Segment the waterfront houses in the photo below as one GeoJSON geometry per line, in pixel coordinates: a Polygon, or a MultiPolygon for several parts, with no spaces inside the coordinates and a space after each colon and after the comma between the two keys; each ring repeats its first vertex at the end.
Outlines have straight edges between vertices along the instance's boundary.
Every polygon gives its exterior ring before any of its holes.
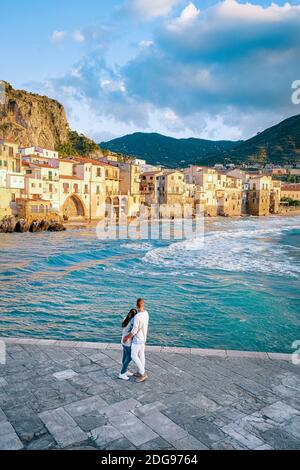
{"type": "Polygon", "coordinates": [[[281,196],[283,200],[299,201],[300,203],[300,183],[295,183],[297,184],[283,184],[281,188],[281,196]]]}
{"type": "Polygon", "coordinates": [[[21,170],[21,159],[19,154],[17,145],[8,141],[0,140],[0,218],[7,216],[16,215],[17,210],[16,203],[17,198],[21,198],[21,192],[24,188],[24,176],[21,170]]]}
{"type": "Polygon", "coordinates": [[[98,220],[108,216],[119,219],[121,215],[130,218],[138,217],[143,206],[150,208],[154,206],[160,206],[160,215],[175,217],[181,215],[189,204],[192,213],[200,212],[207,216],[237,217],[243,215],[265,216],[271,213],[275,214],[292,201],[300,201],[300,193],[299,184],[287,185],[273,178],[271,173],[281,176],[285,174],[277,167],[275,172],[265,169],[225,167],[221,164],[213,168],[195,165],[182,169],[165,169],[159,166],[147,165],[147,161],[136,159],[121,159],[114,155],[99,159],[74,156],[61,158],[56,151],[34,146],[18,148],[17,144],[0,140],[0,217],[15,215],[32,219],[50,217],[57,217],[66,221],[87,220],[98,220]]]}

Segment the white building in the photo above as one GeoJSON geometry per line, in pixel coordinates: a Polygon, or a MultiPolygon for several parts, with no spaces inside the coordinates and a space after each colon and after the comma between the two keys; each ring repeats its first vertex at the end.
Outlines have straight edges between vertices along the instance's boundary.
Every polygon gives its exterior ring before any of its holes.
{"type": "Polygon", "coordinates": [[[43,148],[34,146],[30,147],[27,147],[19,148],[19,153],[23,156],[21,157],[31,156],[35,155],[45,159],[57,159],[58,161],[59,155],[57,151],[56,151],[43,148]]]}

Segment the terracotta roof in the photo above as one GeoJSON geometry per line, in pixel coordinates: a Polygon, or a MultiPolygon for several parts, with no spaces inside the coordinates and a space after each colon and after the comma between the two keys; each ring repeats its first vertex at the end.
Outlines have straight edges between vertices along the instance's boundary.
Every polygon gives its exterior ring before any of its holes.
{"type": "Polygon", "coordinates": [[[295,183],[297,184],[286,184],[282,185],[282,190],[291,191],[291,190],[294,191],[300,191],[300,183],[295,183]]]}
{"type": "Polygon", "coordinates": [[[53,166],[47,164],[43,164],[34,162],[29,162],[23,161],[22,164],[22,166],[26,166],[31,167],[34,169],[35,167],[42,168],[57,169],[58,169],[57,167],[53,167],[53,166]]]}

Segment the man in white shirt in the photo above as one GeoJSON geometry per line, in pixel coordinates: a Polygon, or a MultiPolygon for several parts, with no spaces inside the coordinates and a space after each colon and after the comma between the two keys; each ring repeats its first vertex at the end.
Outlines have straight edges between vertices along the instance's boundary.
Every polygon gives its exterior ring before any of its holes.
{"type": "Polygon", "coordinates": [[[137,306],[138,314],[135,316],[133,328],[131,332],[124,340],[126,342],[132,339],[132,344],[131,355],[132,359],[138,367],[138,376],[136,381],[139,383],[143,382],[148,379],[145,369],[145,347],[147,339],[148,328],[149,320],[149,315],[145,308],[145,303],[144,299],[138,299],[137,306]]]}

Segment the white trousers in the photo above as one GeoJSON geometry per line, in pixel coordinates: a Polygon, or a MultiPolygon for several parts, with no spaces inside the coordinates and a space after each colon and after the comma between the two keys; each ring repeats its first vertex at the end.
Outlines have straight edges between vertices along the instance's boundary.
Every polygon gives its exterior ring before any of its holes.
{"type": "Polygon", "coordinates": [[[145,375],[145,344],[132,344],[131,355],[133,361],[134,361],[138,368],[138,370],[141,375],[145,375]]]}

